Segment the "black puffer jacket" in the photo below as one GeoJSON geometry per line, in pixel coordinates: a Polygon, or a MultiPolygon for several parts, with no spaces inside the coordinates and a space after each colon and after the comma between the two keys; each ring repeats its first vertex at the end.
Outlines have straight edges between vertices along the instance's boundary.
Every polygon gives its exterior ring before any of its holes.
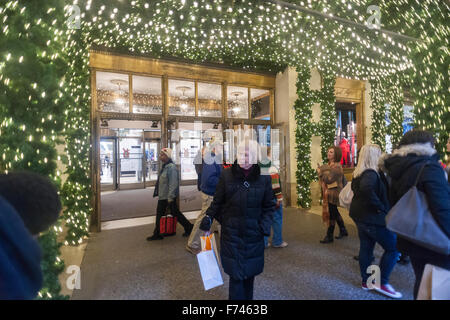
{"type": "Polygon", "coordinates": [[[247,179],[236,161],[231,167],[222,171],[212,203],[206,212],[207,215],[218,220],[221,225],[221,259],[224,270],[231,278],[242,280],[259,274],[263,271],[264,263],[264,235],[269,235],[276,203],[273,194],[271,180],[269,175],[261,175],[259,166],[254,164],[247,179]]]}
{"type": "MultiPolygon", "coordinates": [[[[389,190],[389,199],[392,206],[412,187],[418,175],[420,169],[428,160],[429,164],[424,169],[417,185],[418,190],[425,193],[431,213],[446,234],[450,237],[450,190],[445,175],[444,171],[438,162],[439,156],[433,148],[428,144],[416,144],[405,146],[395,151],[390,155],[383,156],[380,160],[380,167],[391,177],[391,184],[389,190]]],[[[397,242],[399,250],[408,255],[429,259],[442,258],[446,257],[399,237],[397,242]]]]}
{"type": "Polygon", "coordinates": [[[379,174],[375,171],[370,169],[364,171],[361,175],[353,179],[352,182],[351,187],[354,194],[350,208],[350,217],[356,222],[362,222],[382,226],[386,226],[385,217],[390,208],[387,193],[387,183],[383,173],[379,174]]]}

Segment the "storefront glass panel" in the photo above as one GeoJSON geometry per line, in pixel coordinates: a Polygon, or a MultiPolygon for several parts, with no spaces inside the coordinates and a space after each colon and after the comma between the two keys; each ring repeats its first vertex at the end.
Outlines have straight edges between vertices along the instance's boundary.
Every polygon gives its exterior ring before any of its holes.
{"type": "Polygon", "coordinates": [[[222,117],[222,86],[219,84],[211,84],[198,82],[198,115],[205,117],[222,117]]]}
{"type": "Polygon", "coordinates": [[[195,116],[195,83],[191,81],[186,81],[169,79],[169,115],[190,116],[195,116]]]}
{"type": "Polygon", "coordinates": [[[132,87],[133,101],[133,113],[148,114],[162,114],[163,99],[162,98],[162,79],[158,77],[146,77],[133,75],[132,87]]]}
{"type": "Polygon", "coordinates": [[[98,109],[104,112],[108,112],[129,113],[129,84],[128,75],[124,74],[103,72],[96,72],[96,81],[97,101],[98,109]]]}
{"type": "MultiPolygon", "coordinates": [[[[128,184],[143,183],[143,150],[142,137],[121,137],[119,140],[119,148],[120,170],[120,184],[128,184]]],[[[129,130],[132,131],[139,131],[137,130],[129,130]]],[[[142,130],[140,130],[141,134],[142,136],[142,130]]]]}
{"type": "Polygon", "coordinates": [[[242,87],[229,86],[227,89],[227,98],[228,102],[227,109],[227,114],[229,118],[238,118],[247,119],[249,118],[248,109],[248,88],[242,87]]]}
{"type": "Polygon", "coordinates": [[[254,89],[250,89],[251,95],[251,118],[261,120],[270,120],[270,91],[262,89],[254,89]]]}

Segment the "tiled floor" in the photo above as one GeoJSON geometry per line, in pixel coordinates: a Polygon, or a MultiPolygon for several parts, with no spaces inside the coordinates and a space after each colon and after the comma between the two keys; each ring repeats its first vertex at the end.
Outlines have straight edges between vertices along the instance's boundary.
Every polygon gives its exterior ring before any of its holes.
{"type": "MultiPolygon", "coordinates": [[[[81,289],[74,291],[72,299],[188,299],[201,300],[218,299],[223,300],[228,298],[228,276],[223,274],[225,285],[204,292],[196,257],[185,251],[187,239],[182,237],[183,229],[179,224],[177,235],[158,241],[148,242],[144,239],[153,231],[153,225],[146,225],[110,230],[91,235],[81,267],[81,289]]],[[[360,287],[359,264],[352,258],[360,250],[355,226],[348,222],[349,237],[326,245],[320,244],[319,240],[325,235],[325,229],[318,214],[305,212],[299,209],[289,208],[284,210],[284,239],[290,245],[282,249],[270,248],[265,251],[265,268],[263,273],[256,277],[254,299],[357,299],[368,300],[390,299],[374,292],[365,292],[360,287]]],[[[391,277],[391,284],[404,295],[403,299],[412,299],[414,276],[411,266],[396,265],[391,277]]],[[[375,255],[377,264],[383,250],[377,245],[375,255]]],[[[342,212],[345,221],[349,221],[348,215],[342,212]]],[[[321,208],[312,208],[314,212],[319,213],[321,208]]]]}

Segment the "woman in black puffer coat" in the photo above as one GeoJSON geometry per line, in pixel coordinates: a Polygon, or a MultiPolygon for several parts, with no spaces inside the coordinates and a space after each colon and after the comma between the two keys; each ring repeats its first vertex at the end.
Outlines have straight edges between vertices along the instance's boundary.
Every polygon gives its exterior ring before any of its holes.
{"type": "MultiPolygon", "coordinates": [[[[439,156],[434,148],[434,139],[430,132],[415,130],[406,133],[400,141],[399,146],[392,154],[384,156],[380,160],[380,168],[387,173],[391,179],[391,183],[389,191],[389,200],[393,207],[400,199],[413,185],[417,177],[422,166],[427,163],[419,180],[417,185],[417,189],[425,193],[430,210],[434,218],[440,226],[443,231],[450,239],[450,189],[443,169],[439,163],[439,156]]],[[[414,296],[416,299],[425,264],[430,264],[450,270],[450,255],[446,255],[440,254],[418,245],[398,236],[397,245],[398,249],[403,253],[410,256],[412,265],[416,276],[416,280],[414,290],[414,296]]]]}
{"type": "Polygon", "coordinates": [[[212,204],[208,208],[200,226],[201,230],[208,231],[214,218],[221,224],[220,249],[221,260],[224,271],[230,276],[229,295],[229,300],[253,300],[253,291],[254,277],[263,272],[264,262],[264,236],[269,236],[276,202],[273,194],[271,180],[269,175],[261,175],[260,168],[257,163],[258,146],[255,141],[249,141],[238,146],[238,160],[229,168],[223,170],[219,180],[212,204]]]}

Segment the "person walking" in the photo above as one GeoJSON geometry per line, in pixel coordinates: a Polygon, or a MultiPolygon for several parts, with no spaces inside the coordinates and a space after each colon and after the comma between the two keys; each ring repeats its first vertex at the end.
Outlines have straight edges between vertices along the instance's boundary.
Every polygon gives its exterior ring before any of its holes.
{"type": "Polygon", "coordinates": [[[204,146],[203,148],[198,151],[194,159],[193,163],[195,167],[195,170],[197,174],[197,187],[198,191],[201,191],[201,187],[200,189],[201,183],[201,175],[203,164],[203,156],[205,148],[204,146]]]}
{"type": "MultiPolygon", "coordinates": [[[[276,200],[276,204],[275,211],[273,217],[272,227],[273,231],[272,242],[271,246],[275,248],[283,248],[288,246],[287,242],[283,241],[282,234],[283,210],[283,196],[281,188],[281,181],[279,171],[272,163],[270,159],[270,147],[267,147],[267,159],[263,162],[259,163],[261,170],[261,174],[268,175],[271,177],[273,193],[276,200]]],[[[269,241],[269,237],[265,237],[264,240],[266,249],[270,246],[269,241]]]]}
{"type": "Polygon", "coordinates": [[[178,172],[175,165],[172,160],[172,150],[169,148],[163,148],[160,153],[160,160],[164,163],[158,177],[153,197],[158,197],[156,221],[155,224],[155,228],[152,236],[147,237],[147,241],[157,240],[161,240],[164,238],[160,233],[160,218],[165,215],[167,207],[169,208],[171,215],[177,218],[177,220],[183,227],[186,232],[182,235],[186,237],[189,236],[194,226],[189,221],[179,210],[176,200],[179,193],[179,185],[178,172]]]}
{"type": "Polygon", "coordinates": [[[319,176],[319,181],[322,188],[323,204],[322,218],[324,223],[328,224],[327,234],[320,242],[324,244],[333,242],[334,232],[336,221],[339,227],[340,232],[336,239],[340,239],[348,235],[344,222],[339,212],[337,207],[339,204],[339,194],[343,187],[343,182],[344,176],[342,167],[340,163],[342,156],[341,148],[333,146],[328,149],[327,156],[328,163],[317,168],[317,172],[319,176]]]}
{"type": "Polygon", "coordinates": [[[197,218],[185,249],[193,254],[198,254],[201,250],[200,235],[200,231],[199,227],[206,212],[212,202],[222,170],[222,163],[221,144],[218,142],[214,142],[204,151],[204,160],[203,162],[200,187],[202,200],[202,207],[200,215],[197,218]]]}
{"type": "Polygon", "coordinates": [[[385,218],[390,208],[387,192],[388,186],[384,173],[379,173],[378,162],[381,156],[381,150],[379,146],[374,144],[362,146],[359,156],[358,164],[354,172],[351,187],[354,194],[350,208],[350,216],[354,221],[357,227],[360,241],[359,262],[362,281],[362,288],[365,290],[370,290],[367,284],[369,276],[367,269],[372,263],[374,247],[377,242],[385,250],[380,261],[381,281],[378,288],[376,285],[373,289],[392,298],[401,298],[402,294],[394,289],[389,283],[389,278],[392,271],[396,264],[399,254],[396,248],[396,234],[386,228],[385,218]]]}
{"type": "Polygon", "coordinates": [[[262,175],[260,168],[257,163],[259,155],[259,146],[255,140],[247,140],[240,143],[237,149],[237,159],[230,168],[223,170],[219,180],[213,200],[204,217],[200,226],[201,230],[208,231],[213,220],[217,220],[221,224],[220,249],[221,260],[224,271],[230,276],[229,295],[229,300],[253,300],[254,277],[263,272],[264,264],[264,236],[269,236],[275,209],[275,201],[270,176],[262,175]]]}
{"type": "MultiPolygon", "coordinates": [[[[430,132],[419,130],[413,130],[406,133],[400,141],[397,148],[389,155],[384,155],[380,160],[380,168],[390,176],[391,182],[389,190],[389,197],[390,205],[394,206],[402,197],[414,184],[422,168],[424,168],[419,178],[417,185],[417,189],[425,194],[431,214],[444,233],[450,238],[450,189],[443,169],[439,163],[439,155],[434,147],[435,140],[433,136],[430,132]]],[[[398,236],[397,245],[398,250],[409,256],[415,275],[414,298],[416,298],[426,263],[450,270],[450,255],[446,255],[435,252],[398,236]]]]}

